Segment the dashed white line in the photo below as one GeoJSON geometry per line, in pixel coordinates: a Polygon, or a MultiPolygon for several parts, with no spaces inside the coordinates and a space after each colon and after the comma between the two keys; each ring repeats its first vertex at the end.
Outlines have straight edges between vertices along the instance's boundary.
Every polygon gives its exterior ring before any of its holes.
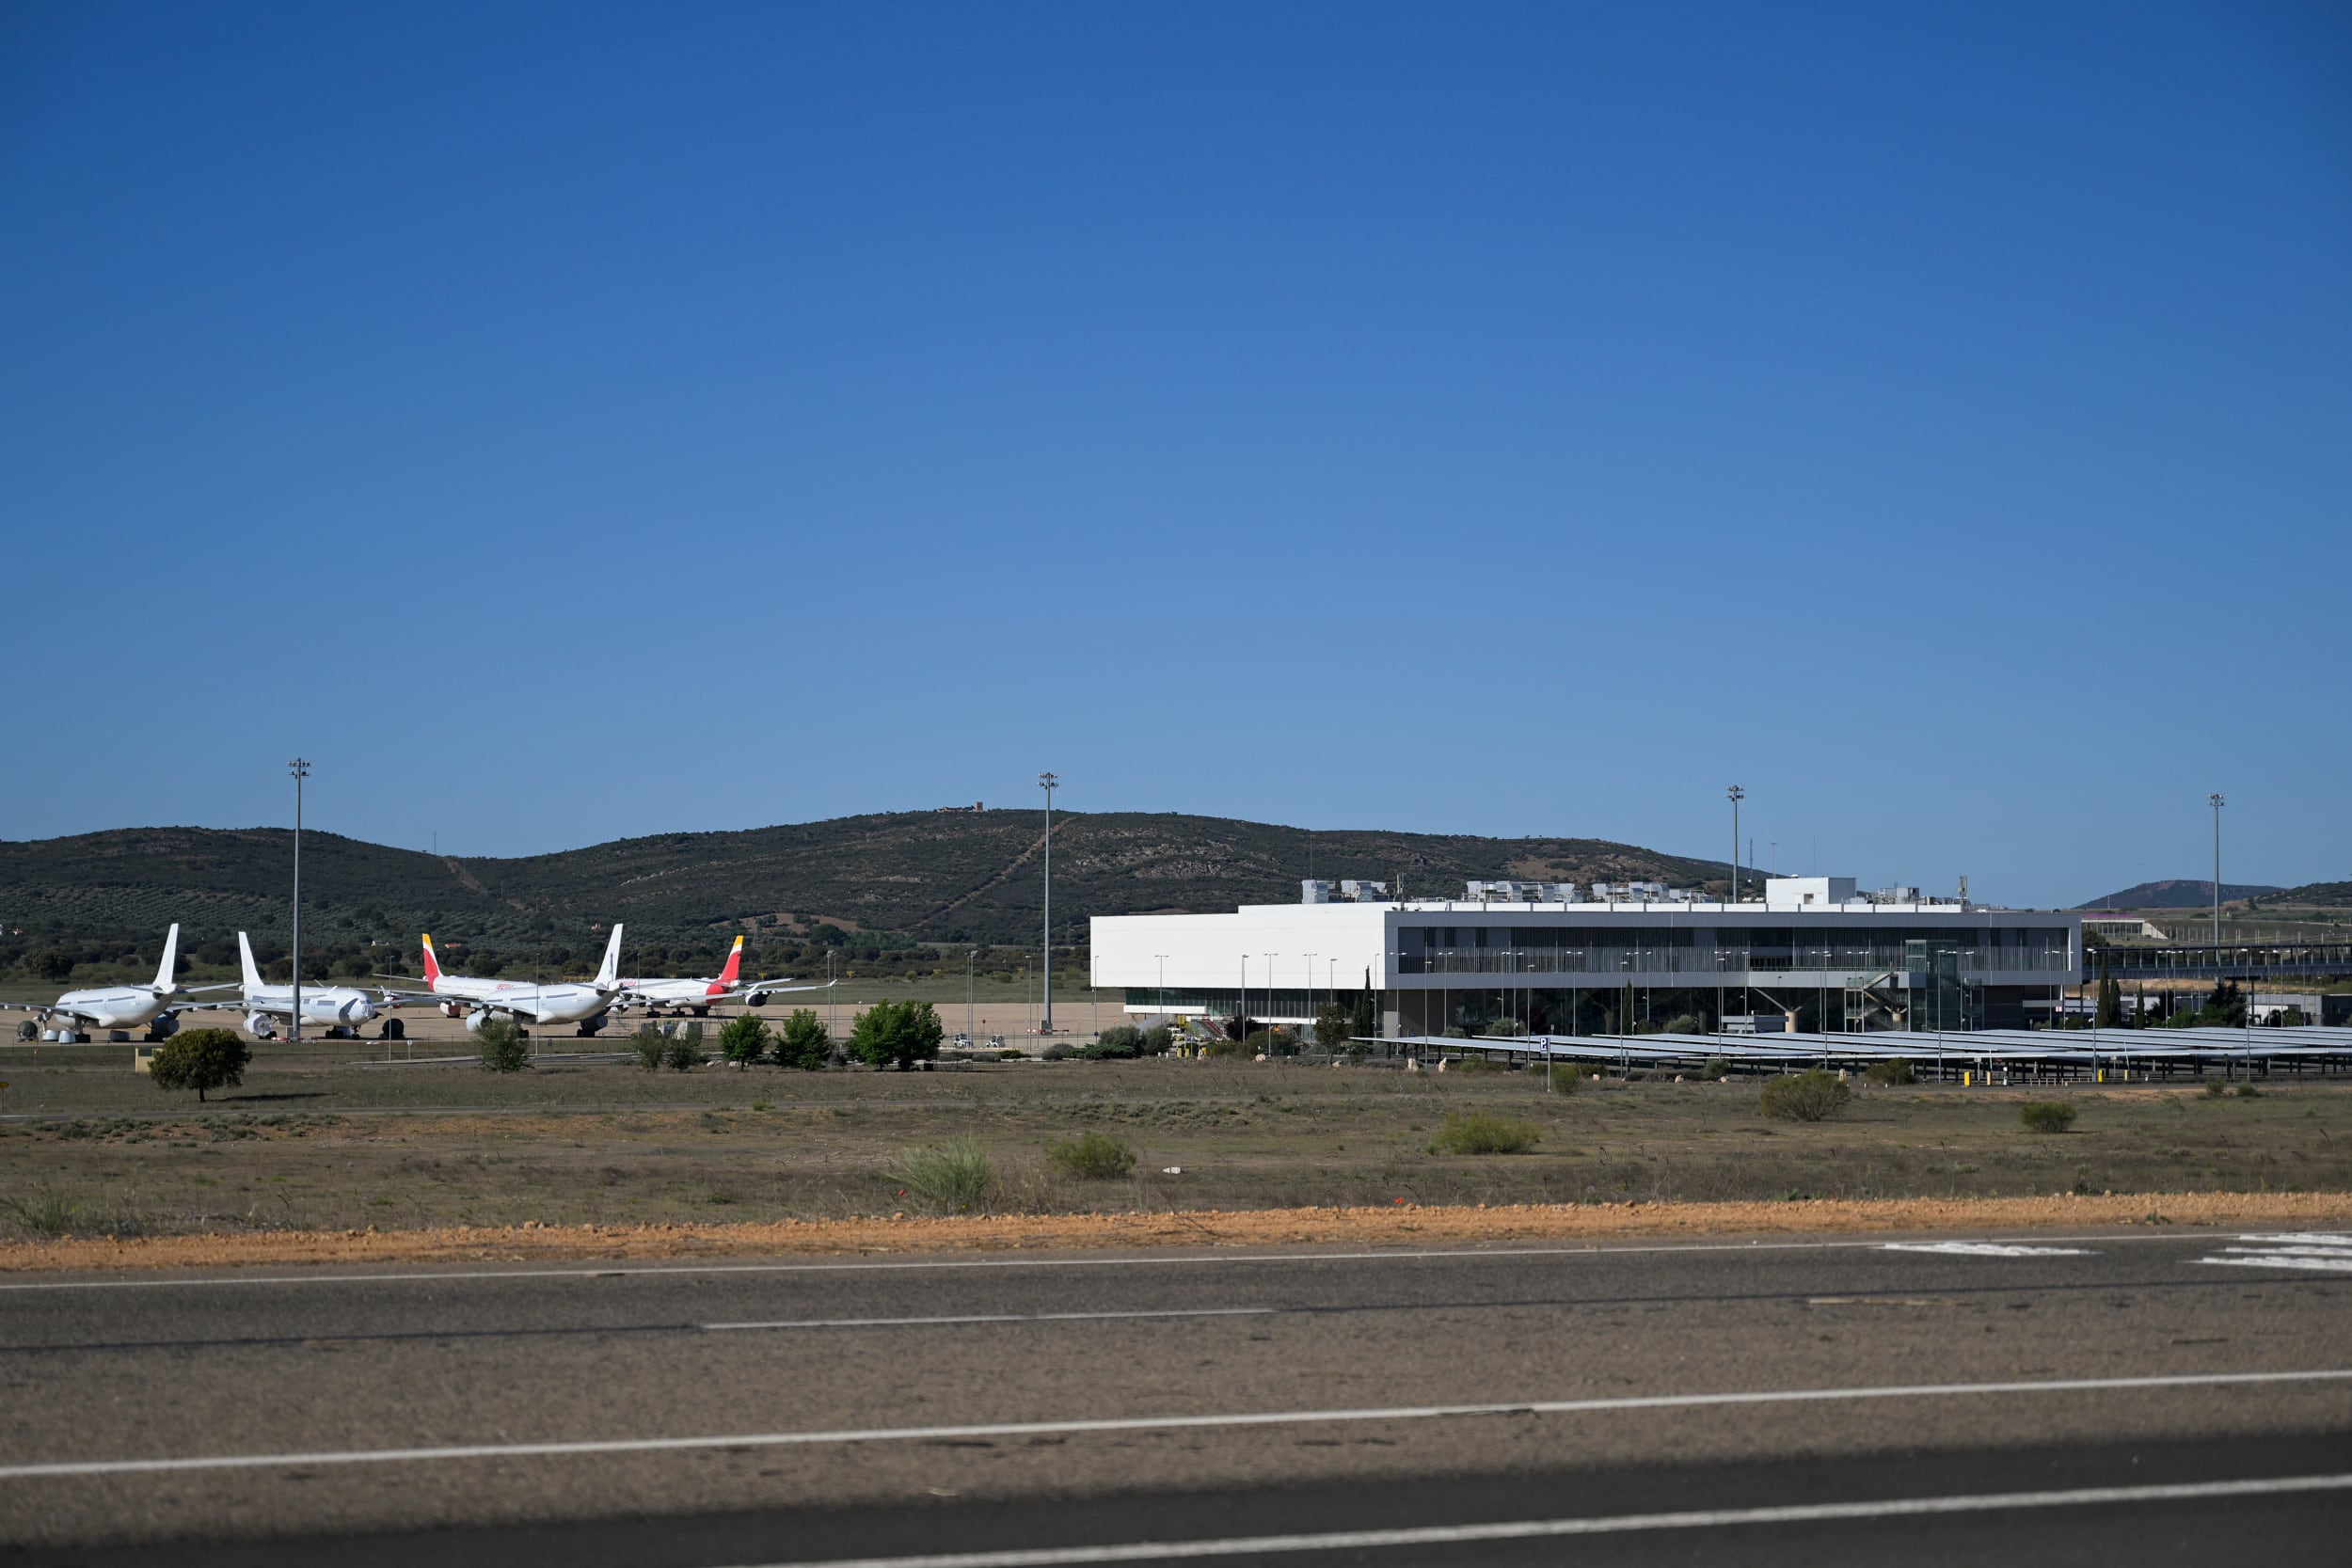
{"type": "Polygon", "coordinates": [[[1979,1242],[1940,1242],[1914,1243],[1897,1243],[1884,1244],[1883,1250],[1961,1256],[2014,1258],[2032,1257],[2093,1256],[2092,1250],[2082,1248],[1979,1242]]]}
{"type": "Polygon", "coordinates": [[[2352,1235],[2323,1233],[2290,1233],[2270,1235],[2243,1235],[2239,1242],[2257,1244],[2225,1246],[2219,1253],[2199,1259],[2201,1263],[2230,1266],[2274,1268],[2333,1273],[2352,1273],[2352,1235]]]}
{"type": "MultiPolygon", "coordinates": [[[[1826,1242],[1756,1242],[1495,1248],[1393,1249],[1307,1253],[1184,1252],[1151,1256],[948,1258],[757,1263],[656,1264],[593,1264],[576,1267],[489,1270],[390,1271],[351,1274],[123,1277],[0,1281],[0,1292],[14,1291],[410,1283],[454,1284],[483,1280],[685,1276],[689,1275],[1123,1267],[1446,1259],[1502,1260],[1530,1258],[1661,1254],[1815,1252],[1883,1249],[1906,1244],[1871,1240],[1826,1242]]],[[[2049,1238],[2053,1242],[2177,1242],[2176,1236],[2150,1234],[2049,1238]]],[[[1952,1243],[1972,1246],[2003,1243],[1952,1243]]]]}
{"type": "Polygon", "coordinates": [[[286,1467],[309,1468],[421,1462],[1024,1437],[1124,1432],[1251,1428],[1286,1425],[1408,1421],[1478,1417],[1576,1414],[1870,1401],[2331,1383],[2352,1380],[2352,1368],[1936,1385],[1883,1386],[1467,1403],[1443,1405],[1153,1416],[660,1437],[567,1440],[363,1449],[50,1462],[0,1465],[0,1481],[286,1467]]]}
{"type": "Polygon", "coordinates": [[[2008,1511],[2289,1496],[2352,1489],[2352,1475],[2312,1476],[1843,1502],[1201,1540],[1184,1540],[771,1564],[766,1568],[1057,1568],[1061,1565],[1221,1558],[1306,1552],[1359,1551],[1666,1530],[1937,1516],[2008,1511]]]}

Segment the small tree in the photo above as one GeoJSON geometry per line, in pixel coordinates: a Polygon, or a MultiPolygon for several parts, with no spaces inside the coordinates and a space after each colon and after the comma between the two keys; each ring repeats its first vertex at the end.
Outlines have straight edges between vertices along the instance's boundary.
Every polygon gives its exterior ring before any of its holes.
{"type": "Polygon", "coordinates": [[[2103,949],[2100,953],[2098,965],[2099,974],[2096,1008],[2094,1017],[2096,1028],[2109,1029],[2121,1026],[2123,1015],[2121,987],[2109,973],[2106,955],[2103,949]]]}
{"type": "Polygon", "coordinates": [[[764,1059],[771,1044],[771,1035],[765,1020],[756,1014],[746,1012],[730,1021],[721,1029],[719,1038],[722,1055],[740,1070],[764,1059]]]}
{"type": "Polygon", "coordinates": [[[670,1042],[658,1024],[648,1021],[640,1024],[630,1038],[630,1047],[637,1056],[639,1068],[647,1072],[659,1071],[665,1057],[670,1042]]]}
{"type": "Polygon", "coordinates": [[[2076,1118],[2077,1111],[2074,1105],[2061,1101],[2028,1101],[2019,1106],[2019,1117],[2022,1125],[2028,1131],[2044,1133],[2062,1133],[2069,1130],[2076,1118]]]}
{"type": "Polygon", "coordinates": [[[1351,1037],[1364,1039],[1375,1037],[1379,1033],[1379,1022],[1370,983],[1370,971],[1366,969],[1364,989],[1356,993],[1350,1013],[1349,1031],[1351,1037]]]}
{"type": "Polygon", "coordinates": [[[915,1060],[936,1058],[945,1031],[930,1002],[911,1000],[899,1003],[879,1002],[868,1007],[854,1025],[850,1044],[852,1052],[874,1068],[893,1067],[905,1071],[915,1060]]]}
{"type": "Polygon", "coordinates": [[[786,1020],[777,1043],[775,1055],[779,1066],[805,1070],[821,1070],[829,1059],[832,1044],[826,1026],[812,1009],[795,1009],[786,1020]]]}
{"type": "Polygon", "coordinates": [[[1049,1164],[1061,1173],[1081,1179],[1099,1180],[1114,1179],[1130,1173],[1136,1162],[1136,1153],[1123,1138],[1097,1131],[1088,1131],[1070,1140],[1048,1145],[1046,1153],[1049,1164]]]}
{"type": "Polygon", "coordinates": [[[1314,1036],[1317,1046],[1326,1052],[1336,1053],[1345,1049],[1350,1037],[1349,1014],[1335,1002],[1331,1002],[1320,1008],[1313,1026],[1314,1036]]]}
{"type": "Polygon", "coordinates": [[[209,1028],[181,1032],[157,1048],[150,1063],[150,1077],[160,1090],[196,1089],[202,1103],[211,1088],[242,1085],[242,1075],[251,1057],[250,1048],[240,1035],[230,1029],[209,1028]]]}
{"type": "Polygon", "coordinates": [[[2247,998],[2234,981],[2225,979],[2217,983],[2202,1008],[2206,1023],[2240,1028],[2247,1022],[2247,998]]]}
{"type": "Polygon", "coordinates": [[[529,1065],[529,1042],[521,1028],[509,1017],[495,1015],[485,1019],[473,1034],[482,1068],[487,1071],[505,1073],[520,1070],[529,1065]]]}
{"type": "Polygon", "coordinates": [[[1156,1024],[1144,1032],[1142,1054],[1149,1056],[1158,1056],[1166,1054],[1174,1045],[1173,1030],[1168,1024],[1156,1024]]]}

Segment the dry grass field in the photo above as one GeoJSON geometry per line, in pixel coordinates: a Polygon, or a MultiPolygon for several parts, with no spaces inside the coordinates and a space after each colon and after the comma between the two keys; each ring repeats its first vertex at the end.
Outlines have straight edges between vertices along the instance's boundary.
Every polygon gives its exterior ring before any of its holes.
{"type": "Polygon", "coordinates": [[[1861,1086],[1843,1117],[1808,1124],[1761,1115],[1757,1082],[1585,1082],[1574,1093],[1548,1094],[1540,1072],[1405,1073],[1392,1069],[1188,1061],[1020,1063],[924,1074],[703,1069],[649,1074],[621,1064],[549,1063],[509,1076],[466,1066],[265,1057],[209,1105],[161,1092],[113,1059],[58,1063],[10,1062],[8,1119],[0,1121],[0,1235],[121,1234],[832,1219],[963,1208],[908,1188],[902,1154],[967,1136],[986,1152],[995,1182],[975,1207],[1002,1213],[1127,1212],[1309,1207],[2010,1196],[2057,1194],[2352,1192],[2352,1085],[2272,1080],[2253,1097],[2207,1095],[2197,1085],[2025,1089],[1861,1086]],[[1538,1138],[1522,1153],[1469,1154],[1432,1150],[1450,1118],[1479,1112],[1531,1124],[1538,1138]],[[1089,1130],[1122,1139],[1137,1156],[1130,1174],[1088,1180],[1055,1167],[1048,1148],[1089,1130]],[[2080,1111],[2071,1132],[2036,1134],[2019,1124],[2019,1104],[2031,1098],[2063,1098],[2080,1111]]]}

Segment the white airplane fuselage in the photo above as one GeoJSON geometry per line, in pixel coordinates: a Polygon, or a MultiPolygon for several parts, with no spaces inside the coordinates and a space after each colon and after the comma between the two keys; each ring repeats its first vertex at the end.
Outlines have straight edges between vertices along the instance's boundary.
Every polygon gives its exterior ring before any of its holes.
{"type": "MultiPolygon", "coordinates": [[[[364,992],[351,988],[316,988],[305,986],[301,993],[301,1020],[306,1025],[355,1028],[376,1017],[375,1002],[364,992]]],[[[294,990],[292,986],[244,987],[243,998],[250,1028],[253,1019],[291,1020],[294,1012],[294,990]]]]}
{"type": "Polygon", "coordinates": [[[119,1030],[144,1027],[172,1007],[172,999],[146,986],[85,990],[60,995],[54,1006],[55,1012],[71,1015],[86,1028],[119,1030]]]}
{"type": "Polygon", "coordinates": [[[565,982],[547,985],[443,974],[430,983],[432,992],[447,1015],[454,1018],[484,1007],[513,1014],[544,1024],[581,1022],[607,1010],[613,998],[595,986],[565,982]]]}

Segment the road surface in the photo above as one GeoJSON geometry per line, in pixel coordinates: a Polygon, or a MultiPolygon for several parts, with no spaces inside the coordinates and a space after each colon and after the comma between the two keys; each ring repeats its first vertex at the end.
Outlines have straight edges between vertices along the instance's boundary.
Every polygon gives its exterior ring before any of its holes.
{"type": "Polygon", "coordinates": [[[0,1538],[32,1561],[513,1561],[705,1565],[918,1558],[984,1568],[1068,1561],[1508,1562],[2110,1560],[2171,1553],[2184,1560],[2341,1561],[2352,1483],[2352,1239],[2149,1230],[2083,1236],[1691,1243],[1489,1250],[1230,1252],[304,1270],[199,1276],[0,1278],[0,1538]]]}

